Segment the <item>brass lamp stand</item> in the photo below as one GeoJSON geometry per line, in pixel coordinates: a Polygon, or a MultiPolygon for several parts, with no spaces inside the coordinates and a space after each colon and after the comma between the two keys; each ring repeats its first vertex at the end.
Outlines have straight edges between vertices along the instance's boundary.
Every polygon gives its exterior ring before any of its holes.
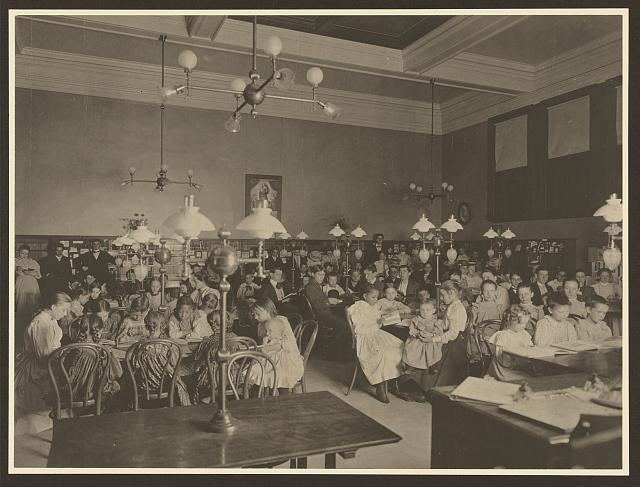
{"type": "Polygon", "coordinates": [[[154,256],[155,260],[160,264],[161,286],[161,300],[160,311],[166,311],[165,287],[166,275],[167,270],[165,266],[167,264],[171,261],[172,255],[170,249],[166,247],[166,239],[162,238],[160,241],[161,246],[155,251],[154,256]]]}

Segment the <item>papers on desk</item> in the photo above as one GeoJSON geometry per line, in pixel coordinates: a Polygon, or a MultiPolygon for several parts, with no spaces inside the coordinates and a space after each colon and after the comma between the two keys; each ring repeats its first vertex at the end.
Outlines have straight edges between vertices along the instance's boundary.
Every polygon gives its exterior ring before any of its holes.
{"type": "Polygon", "coordinates": [[[552,357],[556,355],[572,354],[577,352],[575,352],[568,350],[550,347],[535,346],[537,347],[507,347],[502,350],[512,355],[513,355],[525,358],[535,358],[552,357]]]}
{"type": "Polygon", "coordinates": [[[568,342],[562,342],[550,345],[553,347],[557,348],[561,350],[567,350],[573,352],[589,351],[593,351],[598,349],[598,345],[594,343],[578,340],[568,342]]]}
{"type": "Polygon", "coordinates": [[[622,338],[623,337],[620,336],[616,337],[611,337],[597,344],[599,350],[604,349],[613,349],[622,348],[622,338]]]}
{"type": "Polygon", "coordinates": [[[518,384],[514,384],[492,380],[473,377],[467,377],[462,383],[451,392],[452,399],[465,399],[483,402],[496,405],[505,404],[513,402],[513,396],[520,387],[518,384]]]}
{"type": "Polygon", "coordinates": [[[385,326],[399,324],[402,320],[399,311],[397,311],[387,314],[382,317],[382,325],[385,326]]]}

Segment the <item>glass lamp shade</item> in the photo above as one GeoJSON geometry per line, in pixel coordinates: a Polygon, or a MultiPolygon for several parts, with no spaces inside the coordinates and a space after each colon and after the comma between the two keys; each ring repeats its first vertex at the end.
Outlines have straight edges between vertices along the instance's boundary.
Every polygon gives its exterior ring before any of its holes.
{"type": "Polygon", "coordinates": [[[131,245],[137,242],[127,234],[126,235],[117,237],[113,242],[113,245],[117,246],[130,245],[131,245]]]}
{"type": "Polygon", "coordinates": [[[451,247],[447,250],[446,254],[447,258],[449,261],[451,263],[455,262],[456,259],[458,254],[456,249],[452,247],[451,247]]]}
{"type": "Polygon", "coordinates": [[[607,201],[606,199],[606,204],[599,208],[593,215],[596,216],[603,217],[606,222],[613,223],[617,223],[622,221],[623,217],[623,209],[621,199],[617,198],[617,196],[614,192],[607,201]]]}
{"type": "Polygon", "coordinates": [[[148,267],[142,264],[138,264],[133,267],[134,274],[137,280],[141,282],[146,278],[148,273],[148,267]]]}
{"type": "Polygon", "coordinates": [[[421,239],[421,236],[416,232],[414,232],[410,237],[412,240],[417,241],[421,239]]]}
{"type": "Polygon", "coordinates": [[[506,239],[511,239],[516,237],[516,234],[510,230],[510,229],[508,226],[507,230],[502,233],[502,237],[506,239]]]}
{"type": "Polygon", "coordinates": [[[340,258],[341,254],[341,253],[340,249],[337,248],[333,250],[333,253],[334,257],[339,258],[340,258]]]}
{"type": "Polygon", "coordinates": [[[139,243],[146,244],[155,239],[156,240],[159,238],[144,225],[141,225],[127,235],[132,239],[139,243]]]}
{"type": "Polygon", "coordinates": [[[288,232],[283,232],[285,233],[281,233],[279,236],[280,239],[286,240],[292,237],[291,236],[288,232]]]}
{"type": "Polygon", "coordinates": [[[243,219],[236,227],[237,230],[245,231],[254,238],[261,240],[269,239],[276,233],[287,233],[286,229],[279,220],[271,215],[272,211],[270,208],[262,206],[261,207],[253,208],[251,214],[243,219]]]}
{"type": "Polygon", "coordinates": [[[612,236],[617,235],[622,232],[622,227],[615,223],[608,225],[602,232],[607,233],[612,236]]]}
{"type": "Polygon", "coordinates": [[[506,248],[508,249],[505,249],[504,254],[506,258],[510,258],[512,254],[512,250],[510,248],[506,248]]]}
{"type": "Polygon", "coordinates": [[[359,225],[352,231],[351,230],[351,235],[357,238],[361,238],[367,235],[366,231],[359,225]]]}
{"type": "Polygon", "coordinates": [[[230,133],[236,133],[240,132],[241,126],[240,117],[239,115],[235,115],[234,117],[233,113],[225,122],[224,126],[226,131],[230,133]]]}
{"type": "Polygon", "coordinates": [[[178,60],[178,64],[186,70],[189,71],[193,70],[197,64],[197,56],[193,51],[189,50],[184,50],[179,53],[178,60]]]}
{"type": "Polygon", "coordinates": [[[243,92],[246,86],[246,84],[244,80],[240,78],[235,78],[237,79],[232,80],[230,84],[230,89],[237,92],[243,92]]]}
{"type": "Polygon", "coordinates": [[[421,248],[418,254],[419,260],[424,264],[428,262],[430,255],[429,251],[426,247],[422,247],[424,248],[421,248]]]}
{"type": "Polygon", "coordinates": [[[612,271],[616,269],[620,265],[622,258],[622,253],[617,247],[613,246],[604,250],[603,255],[603,259],[606,267],[612,271]]]}
{"type": "Polygon", "coordinates": [[[187,238],[195,238],[203,231],[211,231],[215,230],[215,226],[208,217],[200,213],[199,208],[194,206],[194,195],[189,195],[185,197],[185,206],[165,220],[162,226],[171,230],[180,237],[187,238]]]}
{"type": "Polygon", "coordinates": [[[172,229],[168,229],[163,227],[161,230],[162,237],[169,239],[174,240],[181,244],[185,242],[184,238],[176,234],[172,229]]]}
{"type": "Polygon", "coordinates": [[[276,36],[268,36],[264,41],[264,45],[263,49],[265,53],[272,57],[277,57],[281,53],[283,45],[281,40],[276,36]]]}
{"type": "Polygon", "coordinates": [[[329,235],[331,235],[337,238],[339,238],[341,236],[345,235],[345,231],[337,224],[329,231],[329,235]]]}
{"type": "Polygon", "coordinates": [[[435,225],[429,221],[425,214],[423,214],[417,222],[413,225],[412,229],[416,230],[421,233],[426,233],[435,228],[435,225]]]}
{"type": "Polygon", "coordinates": [[[313,86],[318,86],[322,82],[323,78],[323,73],[321,69],[317,67],[312,67],[307,71],[306,76],[308,82],[313,86]]]}
{"type": "Polygon", "coordinates": [[[363,251],[359,248],[357,248],[354,252],[355,259],[358,260],[358,261],[362,259],[363,255],[363,251]]]}
{"type": "Polygon", "coordinates": [[[487,238],[491,239],[499,237],[499,235],[491,226],[490,229],[486,232],[482,235],[487,238]]]}
{"type": "Polygon", "coordinates": [[[301,231],[296,237],[297,239],[304,240],[309,238],[309,235],[307,234],[302,230],[301,231]]]}
{"type": "Polygon", "coordinates": [[[294,84],[295,80],[295,72],[288,68],[280,68],[276,73],[274,80],[274,86],[279,89],[286,89],[290,87],[294,84]]]}
{"type": "Polygon", "coordinates": [[[489,249],[487,252],[488,257],[490,258],[494,257],[495,253],[493,249],[489,249]]]}
{"type": "Polygon", "coordinates": [[[450,233],[454,233],[458,231],[463,229],[462,225],[458,222],[454,215],[451,215],[451,216],[446,222],[441,225],[441,229],[443,229],[449,232],[450,233]]]}
{"type": "Polygon", "coordinates": [[[322,103],[323,112],[326,116],[332,120],[334,120],[340,117],[342,113],[342,109],[336,105],[330,102],[322,103]]]}

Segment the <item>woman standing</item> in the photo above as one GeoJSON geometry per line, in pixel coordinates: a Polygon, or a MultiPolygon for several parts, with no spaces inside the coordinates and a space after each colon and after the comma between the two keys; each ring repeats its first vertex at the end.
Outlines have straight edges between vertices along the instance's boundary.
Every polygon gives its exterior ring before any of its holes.
{"type": "Polygon", "coordinates": [[[47,307],[35,316],[28,325],[24,333],[24,351],[16,356],[15,367],[15,380],[14,387],[16,430],[27,430],[17,434],[40,431],[51,427],[51,420],[48,416],[50,407],[45,400],[51,388],[47,365],[50,354],[61,346],[62,331],[57,322],[67,314],[71,305],[71,298],[65,293],[57,292],[52,295],[47,307]],[[19,427],[18,425],[21,419],[25,422],[19,427]]]}
{"type": "Polygon", "coordinates": [[[26,245],[19,246],[19,255],[15,261],[15,270],[16,274],[15,287],[15,300],[16,334],[19,341],[22,336],[23,331],[35,312],[39,309],[41,301],[41,295],[39,285],[37,280],[41,278],[40,267],[38,263],[33,259],[29,257],[30,248],[26,245]]]}

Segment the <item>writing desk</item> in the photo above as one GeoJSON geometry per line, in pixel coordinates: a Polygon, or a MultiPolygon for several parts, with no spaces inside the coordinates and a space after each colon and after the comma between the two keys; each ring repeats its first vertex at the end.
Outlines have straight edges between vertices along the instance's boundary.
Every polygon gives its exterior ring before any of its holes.
{"type": "Polygon", "coordinates": [[[398,442],[401,437],[330,393],[318,392],[228,402],[229,409],[239,423],[231,434],[212,433],[207,430],[208,423],[215,411],[215,405],[204,405],[144,410],[59,420],[54,423],[52,445],[48,461],[48,467],[129,468],[205,468],[242,467],[299,458],[298,466],[306,466],[306,456],[325,453],[325,468],[335,468],[336,452],[345,458],[353,458],[357,449],[398,442]]]}
{"type": "MultiPolygon", "coordinates": [[[[499,466],[510,468],[563,468],[567,466],[570,456],[569,435],[546,425],[537,423],[499,410],[498,406],[476,402],[452,400],[450,396],[455,386],[432,388],[426,395],[432,406],[432,447],[431,468],[492,468],[499,466]]],[[[572,386],[582,387],[591,375],[584,373],[532,378],[528,381],[533,391],[540,391],[560,389],[572,386]]]]}

